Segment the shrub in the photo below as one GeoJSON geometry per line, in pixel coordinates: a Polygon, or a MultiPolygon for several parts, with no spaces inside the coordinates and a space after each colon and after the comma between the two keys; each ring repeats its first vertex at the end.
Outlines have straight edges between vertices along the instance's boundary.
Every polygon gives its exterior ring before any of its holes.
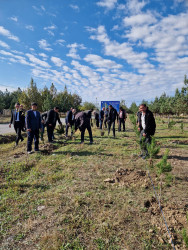
{"type": "Polygon", "coordinates": [[[171,167],[170,163],[167,162],[169,150],[167,149],[161,161],[156,165],[158,169],[158,173],[160,174],[166,172],[170,172],[172,169],[172,165],[171,167]]]}

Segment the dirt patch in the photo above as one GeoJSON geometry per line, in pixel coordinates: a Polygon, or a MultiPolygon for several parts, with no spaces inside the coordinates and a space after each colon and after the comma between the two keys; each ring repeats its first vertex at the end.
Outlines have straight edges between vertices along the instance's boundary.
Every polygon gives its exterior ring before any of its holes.
{"type": "Polygon", "coordinates": [[[40,150],[42,155],[50,155],[52,152],[54,150],[58,148],[59,147],[53,144],[48,143],[48,144],[43,145],[39,148],[42,150],[40,150]]]}
{"type": "Polygon", "coordinates": [[[4,144],[12,142],[16,140],[16,135],[9,135],[3,136],[5,135],[0,135],[0,144],[6,143],[4,144]]]}
{"type": "Polygon", "coordinates": [[[144,202],[144,206],[147,210],[148,218],[153,226],[156,228],[156,235],[161,243],[170,243],[170,237],[168,231],[168,228],[174,244],[177,250],[178,249],[186,249],[183,242],[182,241],[182,237],[178,234],[181,234],[182,229],[186,227],[186,208],[187,204],[165,204],[164,207],[161,203],[160,208],[158,201],[154,198],[156,197],[152,197],[151,199],[146,202],[144,202]],[[163,216],[164,214],[165,220],[164,222],[163,216]],[[168,226],[167,230],[166,222],[168,226]]]}
{"type": "Polygon", "coordinates": [[[129,169],[125,169],[121,168],[117,170],[115,174],[115,178],[111,179],[109,178],[103,181],[106,182],[113,183],[117,183],[122,186],[131,187],[129,186],[136,187],[141,187],[148,188],[150,184],[149,183],[148,179],[146,177],[146,171],[141,170],[129,169]]]}

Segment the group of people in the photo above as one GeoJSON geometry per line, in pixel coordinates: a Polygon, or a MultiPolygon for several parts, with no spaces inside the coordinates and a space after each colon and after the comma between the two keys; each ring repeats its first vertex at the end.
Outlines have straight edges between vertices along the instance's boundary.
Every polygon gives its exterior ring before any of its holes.
{"type": "MultiPolygon", "coordinates": [[[[44,130],[45,126],[47,128],[48,142],[53,143],[54,141],[54,130],[56,126],[57,120],[61,127],[62,123],[59,116],[59,107],[55,107],[48,111],[41,114],[37,109],[37,103],[33,102],[31,105],[31,109],[25,113],[23,110],[23,106],[18,103],[15,104],[15,110],[12,111],[9,127],[13,124],[17,135],[15,144],[17,147],[19,140],[23,141],[24,139],[21,134],[21,131],[27,131],[27,151],[29,155],[32,151],[32,143],[34,138],[34,150],[39,152],[39,129],[41,132],[41,139],[43,139],[44,130]]],[[[154,117],[151,111],[150,112],[145,104],[141,104],[139,108],[139,112],[137,114],[137,119],[138,129],[140,132],[140,143],[142,147],[142,152],[141,157],[146,158],[148,154],[147,145],[151,143],[151,136],[154,135],[156,126],[154,117]]],[[[65,120],[66,126],[65,136],[68,137],[68,131],[71,127],[71,137],[73,134],[73,127],[76,131],[78,128],[81,132],[81,143],[84,143],[84,135],[87,128],[89,134],[90,144],[94,143],[93,142],[92,128],[91,128],[93,109],[76,113],[76,109],[72,108],[67,112],[65,120]]],[[[125,131],[125,123],[127,116],[126,111],[120,106],[119,112],[111,105],[109,105],[109,108],[102,108],[98,114],[95,110],[94,115],[96,123],[97,128],[103,129],[103,127],[108,128],[108,136],[112,127],[113,135],[115,138],[115,125],[116,119],[118,122],[118,131],[121,131],[121,127],[123,126],[123,131],[125,131]]]]}

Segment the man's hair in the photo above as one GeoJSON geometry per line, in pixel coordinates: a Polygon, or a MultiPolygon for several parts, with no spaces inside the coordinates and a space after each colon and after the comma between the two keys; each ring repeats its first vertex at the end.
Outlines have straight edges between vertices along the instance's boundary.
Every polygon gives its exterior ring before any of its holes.
{"type": "Polygon", "coordinates": [[[147,105],[143,103],[143,104],[138,105],[141,106],[147,107],[147,105]]]}
{"type": "Polygon", "coordinates": [[[112,105],[111,104],[108,106],[112,108],[112,105]]]}
{"type": "Polygon", "coordinates": [[[17,101],[15,104],[16,107],[16,105],[20,105],[19,101],[18,103],[17,101]]]}
{"type": "Polygon", "coordinates": [[[57,107],[53,107],[57,110],[58,109],[59,110],[61,108],[57,107]]]}
{"type": "Polygon", "coordinates": [[[38,103],[35,102],[31,103],[31,106],[37,106],[37,104],[38,103]]]}

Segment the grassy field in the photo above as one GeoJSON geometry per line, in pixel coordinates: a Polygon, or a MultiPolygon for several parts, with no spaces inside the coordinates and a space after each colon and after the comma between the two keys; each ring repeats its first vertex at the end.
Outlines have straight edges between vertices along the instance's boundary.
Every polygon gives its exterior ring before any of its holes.
{"type": "Polygon", "coordinates": [[[167,120],[163,118],[157,118],[156,142],[161,148],[159,154],[153,161],[153,169],[150,165],[150,160],[146,161],[138,157],[139,153],[139,147],[133,127],[129,119],[126,123],[126,132],[117,132],[117,137],[107,136],[107,130],[102,138],[99,129],[93,128],[94,144],[90,146],[87,132],[84,146],[80,144],[80,132],[76,133],[75,138],[66,140],[63,135],[56,135],[58,143],[52,144],[40,142],[40,153],[26,155],[26,139],[14,149],[14,136],[7,136],[7,140],[0,136],[1,147],[0,152],[1,161],[0,174],[0,249],[47,249],[51,250],[78,249],[172,249],[166,227],[157,202],[152,184],[148,174],[148,169],[161,203],[166,221],[172,236],[176,249],[186,249],[186,231],[188,235],[187,211],[188,207],[188,120],[184,119],[183,132],[181,123],[177,123],[168,130],[167,125],[167,120]],[[169,151],[168,161],[174,169],[169,173],[158,175],[156,165],[161,159],[167,147],[169,151]]]}

